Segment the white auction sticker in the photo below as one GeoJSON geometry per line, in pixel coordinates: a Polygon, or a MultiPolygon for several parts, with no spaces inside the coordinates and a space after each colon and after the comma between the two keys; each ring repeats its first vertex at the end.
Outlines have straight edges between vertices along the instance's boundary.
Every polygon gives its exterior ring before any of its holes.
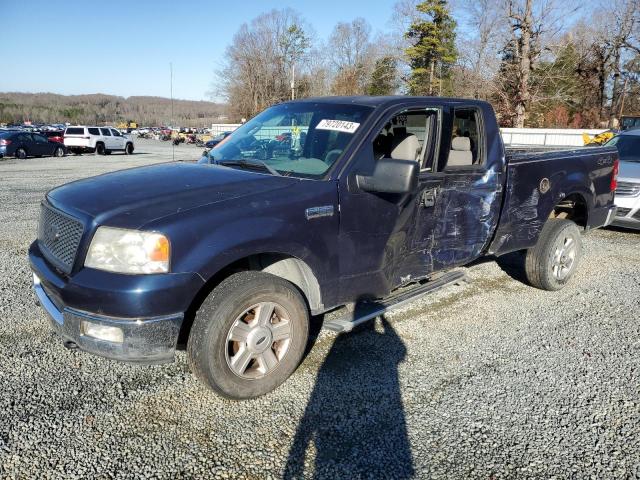
{"type": "Polygon", "coordinates": [[[354,133],[358,127],[359,127],[360,123],[352,122],[348,121],[338,120],[322,119],[318,124],[315,129],[324,130],[330,130],[342,132],[347,133],[354,133]]]}

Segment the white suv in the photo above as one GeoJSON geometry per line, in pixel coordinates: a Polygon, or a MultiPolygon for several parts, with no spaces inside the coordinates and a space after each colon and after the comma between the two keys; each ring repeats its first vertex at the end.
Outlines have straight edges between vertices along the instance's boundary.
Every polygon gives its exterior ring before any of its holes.
{"type": "Polygon", "coordinates": [[[64,143],[68,150],[77,154],[85,152],[94,152],[101,155],[107,155],[114,151],[122,151],[126,154],[132,154],[134,150],[134,143],[132,139],[129,135],[124,135],[114,127],[74,126],[70,126],[65,129],[64,136],[64,143]]]}

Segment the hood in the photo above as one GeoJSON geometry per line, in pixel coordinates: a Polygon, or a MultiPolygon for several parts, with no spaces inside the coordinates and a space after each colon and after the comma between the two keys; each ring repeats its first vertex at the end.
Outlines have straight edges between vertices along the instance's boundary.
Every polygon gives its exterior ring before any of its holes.
{"type": "Polygon", "coordinates": [[[114,172],[66,184],[49,192],[46,197],[55,206],[64,211],[78,211],[95,219],[100,224],[107,223],[113,226],[136,228],[155,219],[199,207],[258,194],[286,187],[295,183],[296,179],[268,175],[218,166],[177,163],[171,163],[114,172]]]}
{"type": "Polygon", "coordinates": [[[623,181],[631,182],[640,183],[640,162],[633,162],[619,161],[619,169],[618,180],[623,181]]]}

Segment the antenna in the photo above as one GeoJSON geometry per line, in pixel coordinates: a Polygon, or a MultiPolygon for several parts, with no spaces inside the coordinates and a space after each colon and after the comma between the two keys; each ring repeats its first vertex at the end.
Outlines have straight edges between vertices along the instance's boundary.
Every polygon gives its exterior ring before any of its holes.
{"type": "MultiPolygon", "coordinates": [[[[173,97],[173,73],[172,62],[170,62],[170,90],[171,112],[171,126],[173,129],[174,125],[174,120],[173,97]]],[[[172,161],[175,162],[175,145],[173,141],[173,139],[171,139],[172,149],[172,161]]]]}

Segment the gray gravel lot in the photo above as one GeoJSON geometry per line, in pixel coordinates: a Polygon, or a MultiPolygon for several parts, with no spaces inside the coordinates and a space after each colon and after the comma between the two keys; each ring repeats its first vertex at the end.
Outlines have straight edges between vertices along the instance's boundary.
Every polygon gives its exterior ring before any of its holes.
{"type": "MultiPolygon", "coordinates": [[[[26,251],[35,235],[39,201],[49,188],[75,179],[123,168],[172,160],[170,144],[146,141],[137,143],[139,154],[0,161],[0,478],[212,478],[301,478],[408,478],[639,478],[640,470],[640,233],[620,230],[600,230],[586,236],[584,258],[572,284],[558,293],[540,291],[517,282],[509,265],[486,261],[468,268],[469,283],[450,287],[352,334],[321,333],[306,360],[290,380],[273,393],[253,401],[235,403],[218,398],[201,386],[189,372],[183,352],[174,364],[159,366],[130,366],[67,350],[53,335],[43,312],[34,305],[26,251]]],[[[183,145],[175,148],[176,159],[197,159],[202,149],[183,145]]]]}

